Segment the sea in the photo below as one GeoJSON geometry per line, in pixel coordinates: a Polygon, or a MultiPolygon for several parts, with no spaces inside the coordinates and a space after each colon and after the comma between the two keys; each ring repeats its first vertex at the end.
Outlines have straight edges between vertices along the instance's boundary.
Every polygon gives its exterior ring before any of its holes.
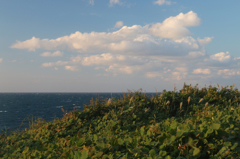
{"type": "MultiPolygon", "coordinates": [[[[37,120],[39,118],[45,119],[46,122],[51,122],[55,119],[61,119],[64,115],[61,109],[62,107],[65,111],[69,112],[74,110],[78,111],[82,111],[85,105],[90,105],[90,100],[99,98],[103,100],[111,98],[123,98],[123,93],[0,93],[0,135],[9,135],[11,131],[19,130],[19,132],[24,129],[29,127],[29,122],[37,120]]],[[[147,97],[151,97],[156,95],[156,93],[146,93],[147,97]]],[[[129,93],[125,93],[126,96],[129,93]]]]}

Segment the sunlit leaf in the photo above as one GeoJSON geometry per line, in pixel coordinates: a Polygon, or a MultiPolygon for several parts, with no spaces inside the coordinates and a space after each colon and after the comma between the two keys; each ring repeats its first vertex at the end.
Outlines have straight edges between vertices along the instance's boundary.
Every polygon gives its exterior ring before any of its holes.
{"type": "Polygon", "coordinates": [[[215,130],[218,130],[220,128],[221,124],[213,123],[212,127],[214,131],[215,130]]]}
{"type": "Polygon", "coordinates": [[[155,157],[156,155],[156,153],[154,149],[153,149],[149,151],[149,153],[151,157],[155,157]]]}
{"type": "Polygon", "coordinates": [[[193,152],[193,156],[195,156],[199,154],[200,153],[200,149],[199,148],[195,148],[193,152]]]}
{"type": "Polygon", "coordinates": [[[171,157],[169,155],[164,158],[166,159],[171,159],[171,157]]]}
{"type": "Polygon", "coordinates": [[[82,155],[81,159],[87,159],[88,157],[88,150],[84,150],[82,153],[82,155]]]}
{"type": "Polygon", "coordinates": [[[77,151],[74,151],[74,159],[80,159],[81,157],[81,153],[77,151]]]}
{"type": "Polygon", "coordinates": [[[230,149],[233,150],[238,146],[238,143],[236,141],[234,144],[230,149]]]}
{"type": "Polygon", "coordinates": [[[144,127],[141,127],[140,130],[141,137],[142,136],[144,135],[144,127]]]}
{"type": "Polygon", "coordinates": [[[123,145],[124,142],[125,141],[120,138],[117,139],[119,140],[117,140],[119,145],[123,145]]]}

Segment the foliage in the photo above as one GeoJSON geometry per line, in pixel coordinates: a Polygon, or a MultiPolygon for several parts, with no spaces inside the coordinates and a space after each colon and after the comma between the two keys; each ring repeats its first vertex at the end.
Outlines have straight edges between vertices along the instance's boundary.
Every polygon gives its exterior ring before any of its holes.
{"type": "Polygon", "coordinates": [[[179,93],[164,90],[164,93],[155,96],[150,99],[140,91],[130,92],[121,99],[107,100],[103,101],[99,99],[91,100],[91,105],[85,105],[84,111],[72,111],[68,113],[62,110],[65,114],[61,120],[56,120],[49,122],[39,119],[32,123],[30,128],[24,130],[19,133],[13,132],[8,136],[0,136],[0,158],[53,158],[86,159],[95,158],[110,159],[117,158],[124,159],[128,158],[157,159],[196,159],[207,158],[211,159],[220,158],[225,158],[234,159],[239,158],[240,150],[239,144],[240,140],[239,130],[240,126],[240,110],[238,104],[240,98],[240,94],[237,89],[233,90],[234,84],[228,90],[226,86],[220,90],[215,87],[209,86],[209,89],[203,88],[200,91],[197,87],[193,88],[185,84],[179,93]]]}

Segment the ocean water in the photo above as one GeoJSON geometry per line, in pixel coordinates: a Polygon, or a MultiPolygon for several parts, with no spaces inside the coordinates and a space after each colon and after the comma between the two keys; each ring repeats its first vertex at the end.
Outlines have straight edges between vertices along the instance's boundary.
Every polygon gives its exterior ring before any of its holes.
{"type": "MultiPolygon", "coordinates": [[[[54,120],[54,118],[58,119],[62,118],[64,114],[61,109],[62,107],[65,111],[69,112],[74,110],[74,107],[76,107],[75,111],[76,110],[82,111],[85,104],[89,105],[92,98],[95,100],[96,98],[105,99],[111,98],[111,93],[0,93],[0,134],[5,134],[7,128],[7,135],[9,135],[11,131],[19,129],[20,131],[26,128],[29,128],[29,123],[28,119],[34,121],[38,118],[42,118],[50,122],[54,120]],[[20,127],[21,123],[23,125],[20,127]]],[[[112,93],[112,97],[119,98],[123,98],[123,93],[112,93]]],[[[156,96],[156,93],[146,93],[148,97],[156,96]]]]}

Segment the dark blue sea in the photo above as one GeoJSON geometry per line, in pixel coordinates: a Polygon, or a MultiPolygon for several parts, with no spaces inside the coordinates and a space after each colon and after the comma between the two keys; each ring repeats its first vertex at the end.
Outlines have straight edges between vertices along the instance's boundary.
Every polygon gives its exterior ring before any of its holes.
{"type": "MultiPolygon", "coordinates": [[[[61,109],[62,107],[65,111],[69,112],[74,110],[75,106],[77,108],[75,110],[82,111],[85,105],[89,105],[92,98],[94,99],[99,98],[103,100],[111,98],[111,93],[0,93],[0,134],[5,134],[7,129],[7,135],[9,135],[10,131],[14,131],[18,129],[20,131],[26,128],[29,128],[29,119],[34,121],[38,118],[42,118],[50,122],[54,120],[54,118],[58,119],[62,118],[64,114],[61,109]],[[21,123],[23,125],[20,127],[21,123]]],[[[123,98],[123,93],[112,93],[112,98],[123,98]]],[[[157,93],[145,93],[150,97],[155,96],[157,93]]]]}

